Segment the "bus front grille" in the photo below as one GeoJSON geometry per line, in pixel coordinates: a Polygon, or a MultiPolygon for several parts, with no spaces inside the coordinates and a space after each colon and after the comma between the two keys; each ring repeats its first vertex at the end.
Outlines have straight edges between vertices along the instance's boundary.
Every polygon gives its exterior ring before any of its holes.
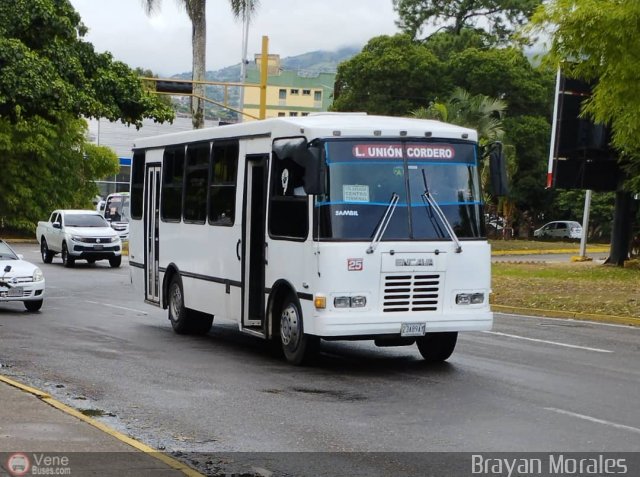
{"type": "Polygon", "coordinates": [[[440,276],[432,274],[428,275],[424,274],[418,274],[414,275],[389,275],[385,277],[383,293],[383,312],[404,312],[427,311],[436,311],[438,307],[440,280],[440,276]]]}

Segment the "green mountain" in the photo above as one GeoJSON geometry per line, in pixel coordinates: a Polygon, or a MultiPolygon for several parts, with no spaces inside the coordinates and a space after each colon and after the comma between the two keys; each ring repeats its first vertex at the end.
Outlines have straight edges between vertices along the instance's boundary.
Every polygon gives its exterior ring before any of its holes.
{"type": "MultiPolygon", "coordinates": [[[[347,47],[334,51],[314,51],[295,56],[281,58],[281,68],[290,71],[296,71],[302,76],[314,76],[322,72],[336,72],[337,67],[340,63],[349,59],[360,52],[361,48],[351,47],[347,47]]],[[[206,80],[210,81],[231,82],[238,82],[240,78],[240,63],[214,71],[206,71],[206,80]]],[[[208,102],[206,107],[207,117],[218,117],[229,120],[235,119],[235,113],[218,107],[208,102]]],[[[207,86],[207,97],[218,102],[224,102],[224,88],[220,86],[207,86]]],[[[239,88],[228,88],[228,102],[233,107],[238,107],[239,99],[239,88]]],[[[176,105],[178,111],[189,112],[188,98],[183,98],[187,101],[179,101],[176,105]]],[[[173,75],[172,78],[181,79],[191,79],[191,71],[173,75]]],[[[247,68],[256,68],[255,62],[251,60],[247,68]]]]}

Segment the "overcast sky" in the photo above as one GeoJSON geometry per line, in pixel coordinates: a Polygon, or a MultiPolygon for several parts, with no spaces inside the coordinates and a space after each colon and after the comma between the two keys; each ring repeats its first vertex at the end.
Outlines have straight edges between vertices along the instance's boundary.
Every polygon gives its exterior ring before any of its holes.
{"type": "MultiPolygon", "coordinates": [[[[261,0],[250,28],[248,54],[250,60],[261,50],[261,39],[263,35],[269,36],[269,51],[282,57],[292,56],[316,50],[334,50],[346,46],[363,46],[371,37],[398,32],[395,23],[397,17],[392,7],[392,0],[261,0]]],[[[145,14],[142,0],[70,0],[89,30],[86,40],[92,43],[98,52],[110,51],[116,59],[125,62],[130,66],[148,68],[161,77],[191,70],[191,25],[186,12],[178,7],[180,0],[162,0],[159,12],[150,17],[145,14]]],[[[230,10],[230,0],[207,0],[207,70],[213,70],[239,63],[242,55],[242,22],[235,21],[230,10]]]]}

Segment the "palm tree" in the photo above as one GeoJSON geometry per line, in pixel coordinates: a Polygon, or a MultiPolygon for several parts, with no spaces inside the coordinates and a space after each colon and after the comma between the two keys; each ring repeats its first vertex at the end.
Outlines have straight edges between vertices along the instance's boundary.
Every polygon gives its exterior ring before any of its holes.
{"type": "Polygon", "coordinates": [[[479,94],[473,95],[461,88],[456,88],[446,102],[432,102],[429,107],[421,107],[411,113],[413,117],[424,119],[434,119],[477,130],[481,143],[500,140],[504,134],[502,119],[507,108],[507,104],[502,100],[479,94]]]}
{"type": "MultiPolygon", "coordinates": [[[[193,127],[197,129],[204,127],[204,100],[200,99],[205,97],[205,85],[200,82],[205,80],[206,66],[206,0],[175,0],[185,8],[192,24],[192,79],[194,80],[191,106],[193,127]]],[[[229,0],[235,19],[246,18],[256,9],[259,0],[229,0]]],[[[162,0],[142,0],[148,15],[159,8],[162,0]]]]}

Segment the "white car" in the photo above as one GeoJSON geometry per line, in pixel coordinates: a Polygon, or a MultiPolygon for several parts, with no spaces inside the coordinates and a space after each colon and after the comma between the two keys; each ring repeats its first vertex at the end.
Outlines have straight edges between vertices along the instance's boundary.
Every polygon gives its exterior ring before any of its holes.
{"type": "Polygon", "coordinates": [[[42,307],[45,290],[45,279],[41,269],[27,261],[23,260],[22,255],[16,254],[12,248],[4,241],[0,239],[0,302],[22,301],[27,310],[33,312],[37,311],[42,307]]]}
{"type": "Polygon", "coordinates": [[[579,222],[571,221],[554,221],[546,224],[534,231],[534,236],[539,238],[548,237],[578,239],[582,239],[582,227],[579,222]]]}

